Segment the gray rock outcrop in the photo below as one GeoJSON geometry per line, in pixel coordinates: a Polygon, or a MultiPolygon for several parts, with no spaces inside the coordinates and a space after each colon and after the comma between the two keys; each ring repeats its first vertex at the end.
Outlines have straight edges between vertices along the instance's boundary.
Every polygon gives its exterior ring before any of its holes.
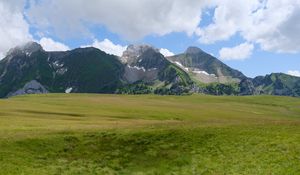
{"type": "Polygon", "coordinates": [[[48,90],[42,85],[37,81],[35,80],[31,80],[31,81],[25,84],[24,87],[14,92],[8,94],[7,97],[18,96],[16,95],[32,94],[41,94],[48,93],[48,90]]]}

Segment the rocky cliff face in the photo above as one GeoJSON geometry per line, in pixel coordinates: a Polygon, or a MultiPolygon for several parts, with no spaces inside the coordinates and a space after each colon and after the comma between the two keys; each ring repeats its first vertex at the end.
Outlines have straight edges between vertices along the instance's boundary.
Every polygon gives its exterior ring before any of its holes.
{"type": "Polygon", "coordinates": [[[9,93],[7,96],[8,97],[20,95],[29,94],[40,94],[49,93],[49,92],[45,87],[35,80],[33,80],[29,82],[24,85],[24,87],[14,92],[9,93]]]}
{"type": "Polygon", "coordinates": [[[164,57],[160,54],[158,50],[153,48],[153,47],[146,45],[130,45],[121,57],[126,66],[125,67],[124,79],[130,83],[133,83],[139,81],[144,81],[149,82],[153,81],[157,79],[160,68],[164,66],[166,64],[164,62],[166,61],[164,57]],[[163,63],[162,66],[158,63],[163,63]]]}
{"type": "Polygon", "coordinates": [[[185,72],[169,61],[159,52],[159,50],[148,45],[130,45],[124,53],[121,59],[125,65],[125,72],[123,78],[129,83],[145,83],[151,86],[156,88],[163,89],[169,93],[180,93],[182,89],[185,89],[185,87],[189,87],[192,83],[189,77],[185,72]],[[173,88],[173,91],[169,90],[173,88]]]}
{"type": "Polygon", "coordinates": [[[128,64],[132,66],[138,62],[139,62],[140,58],[139,58],[142,54],[148,50],[153,50],[159,53],[160,52],[156,49],[149,45],[129,45],[125,51],[124,51],[122,56],[121,57],[121,58],[123,62],[128,64]]]}

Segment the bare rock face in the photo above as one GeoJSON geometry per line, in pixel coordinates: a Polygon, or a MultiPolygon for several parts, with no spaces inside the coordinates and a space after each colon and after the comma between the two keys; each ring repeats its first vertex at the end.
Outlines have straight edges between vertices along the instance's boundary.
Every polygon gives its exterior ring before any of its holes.
{"type": "Polygon", "coordinates": [[[8,94],[7,97],[15,96],[19,95],[30,94],[40,94],[49,93],[47,89],[37,81],[35,80],[33,80],[29,82],[24,85],[24,87],[14,92],[8,94]]]}
{"type": "Polygon", "coordinates": [[[158,76],[158,69],[155,68],[151,69],[147,69],[147,70],[143,67],[141,68],[136,66],[132,67],[128,65],[126,65],[124,73],[123,78],[130,83],[133,83],[137,81],[142,80],[147,82],[154,81],[158,76]]]}
{"type": "Polygon", "coordinates": [[[134,64],[139,61],[139,57],[145,52],[150,49],[152,49],[158,52],[159,52],[159,50],[152,47],[153,46],[147,45],[129,45],[125,51],[124,51],[122,56],[121,58],[123,62],[128,64],[130,65],[134,64]]]}
{"type": "Polygon", "coordinates": [[[163,55],[159,52],[159,50],[149,45],[129,45],[121,58],[123,63],[127,64],[125,67],[125,71],[123,77],[124,79],[130,83],[134,83],[134,82],[142,80],[148,82],[157,79],[159,71],[166,65],[166,60],[163,55]]]}

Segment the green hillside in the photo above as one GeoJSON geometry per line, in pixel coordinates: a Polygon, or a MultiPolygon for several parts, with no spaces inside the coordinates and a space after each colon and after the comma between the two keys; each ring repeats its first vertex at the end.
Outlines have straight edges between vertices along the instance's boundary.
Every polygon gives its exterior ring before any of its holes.
{"type": "Polygon", "coordinates": [[[273,73],[269,75],[256,77],[253,81],[254,85],[259,92],[257,92],[261,94],[280,95],[286,95],[288,94],[292,96],[300,96],[300,79],[299,77],[291,76],[286,74],[280,73],[273,73]]]}
{"type": "Polygon", "coordinates": [[[300,174],[300,99],[289,97],[259,96],[216,96],[194,95],[190,96],[122,95],[68,94],[47,94],[43,95],[19,96],[8,99],[0,100],[0,174],[54,174],[147,174],[151,175],[164,174],[272,174],[300,174]]]}
{"type": "Polygon", "coordinates": [[[64,92],[67,87],[73,87],[73,92],[86,93],[113,93],[116,89],[122,85],[121,81],[121,77],[123,72],[123,66],[118,60],[116,56],[106,54],[106,53],[94,48],[79,48],[71,51],[61,59],[59,61],[60,64],[64,65],[61,69],[65,68],[67,71],[62,74],[56,74],[53,84],[53,92],[64,92]]]}

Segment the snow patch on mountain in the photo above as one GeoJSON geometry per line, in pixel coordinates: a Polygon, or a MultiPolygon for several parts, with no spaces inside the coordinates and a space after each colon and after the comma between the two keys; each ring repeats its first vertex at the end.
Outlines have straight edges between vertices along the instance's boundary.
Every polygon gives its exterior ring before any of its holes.
{"type": "Polygon", "coordinates": [[[70,87],[66,89],[65,92],[66,93],[71,93],[73,89],[74,88],[70,87]]]}
{"type": "Polygon", "coordinates": [[[133,66],[127,65],[130,69],[134,69],[141,70],[144,72],[146,72],[146,69],[143,67],[133,66]]]}
{"type": "Polygon", "coordinates": [[[200,74],[204,74],[204,75],[216,77],[216,75],[214,74],[210,74],[205,71],[202,71],[198,69],[196,69],[192,71],[193,73],[200,74]]]}
{"type": "Polygon", "coordinates": [[[182,65],[180,62],[176,61],[175,60],[175,64],[176,64],[181,68],[185,70],[187,72],[189,72],[189,68],[182,65]]]}
{"type": "Polygon", "coordinates": [[[64,64],[60,63],[58,62],[60,61],[55,61],[53,64],[54,68],[60,68],[64,66],[64,64]]]}

